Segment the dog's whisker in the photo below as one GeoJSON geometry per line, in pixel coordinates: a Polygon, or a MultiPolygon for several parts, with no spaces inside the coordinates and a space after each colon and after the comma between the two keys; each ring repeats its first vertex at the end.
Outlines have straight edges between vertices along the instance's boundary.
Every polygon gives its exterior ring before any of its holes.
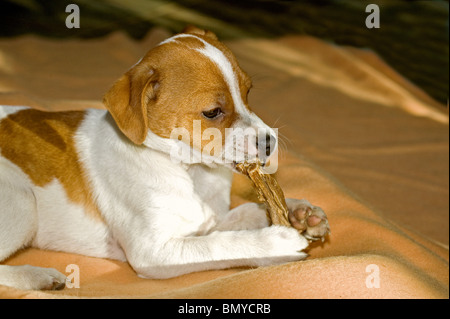
{"type": "Polygon", "coordinates": [[[292,145],[292,143],[289,138],[286,137],[283,133],[279,132],[278,133],[278,144],[279,144],[278,148],[279,156],[281,159],[285,158],[285,154],[287,153],[289,148],[287,144],[292,145]]]}
{"type": "MultiPolygon", "coordinates": [[[[275,121],[272,126],[272,127],[276,127],[277,124],[280,119],[281,119],[282,115],[283,114],[280,114],[275,121]]],[[[278,129],[280,129],[279,127],[278,129]]]]}

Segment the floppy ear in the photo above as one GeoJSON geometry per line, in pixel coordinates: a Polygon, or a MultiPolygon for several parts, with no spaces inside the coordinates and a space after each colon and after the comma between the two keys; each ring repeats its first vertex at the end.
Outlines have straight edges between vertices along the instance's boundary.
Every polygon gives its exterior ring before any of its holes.
{"type": "Polygon", "coordinates": [[[211,39],[216,40],[218,40],[218,38],[212,31],[204,30],[192,25],[187,25],[182,32],[183,33],[185,33],[197,35],[204,36],[211,39]]]}
{"type": "Polygon", "coordinates": [[[148,68],[143,68],[138,65],[123,75],[111,88],[104,96],[103,102],[113,117],[120,130],[133,142],[139,145],[143,143],[148,133],[148,106],[150,102],[156,98],[156,91],[158,84],[158,77],[155,70],[148,68]]]}

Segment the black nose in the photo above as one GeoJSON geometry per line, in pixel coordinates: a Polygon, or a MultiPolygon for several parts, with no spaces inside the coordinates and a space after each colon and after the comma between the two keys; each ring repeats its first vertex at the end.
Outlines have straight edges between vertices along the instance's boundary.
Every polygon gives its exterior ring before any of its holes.
{"type": "Polygon", "coordinates": [[[276,138],[270,134],[266,134],[265,137],[258,136],[257,140],[256,141],[256,146],[258,149],[258,154],[260,154],[260,157],[269,157],[274,150],[276,143],[276,138]],[[264,155],[266,156],[261,156],[264,155]]]}

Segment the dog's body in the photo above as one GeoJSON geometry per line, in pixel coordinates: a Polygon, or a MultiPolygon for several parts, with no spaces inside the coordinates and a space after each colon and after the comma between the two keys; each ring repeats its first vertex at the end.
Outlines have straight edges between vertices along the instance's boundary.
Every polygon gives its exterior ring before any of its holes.
{"type": "MultiPolygon", "coordinates": [[[[108,110],[94,110],[48,113],[26,108],[0,107],[0,261],[4,260],[19,249],[30,245],[35,247],[127,261],[141,277],[166,278],[196,271],[243,266],[259,266],[303,259],[307,255],[301,252],[309,243],[295,228],[269,226],[263,206],[251,202],[229,211],[232,169],[237,160],[224,161],[228,156],[226,128],[252,128],[265,130],[266,136],[263,154],[256,139],[233,148],[242,148],[246,159],[258,158],[264,162],[272,154],[273,146],[268,137],[273,137],[273,131],[248,109],[245,95],[251,84],[231,54],[213,34],[196,29],[168,39],[152,50],[117,82],[106,95],[104,101],[108,110]],[[169,135],[174,128],[183,127],[192,133],[194,120],[201,120],[201,129],[214,128],[223,133],[223,152],[206,164],[174,161],[171,155],[175,142],[169,135]]],[[[48,289],[64,287],[65,277],[55,270],[28,266],[0,266],[0,284],[26,289],[48,289]]],[[[303,200],[288,200],[292,220],[297,222],[299,228],[319,238],[329,232],[325,213],[303,200]]],[[[192,153],[200,154],[206,143],[190,144],[192,153]]]]}

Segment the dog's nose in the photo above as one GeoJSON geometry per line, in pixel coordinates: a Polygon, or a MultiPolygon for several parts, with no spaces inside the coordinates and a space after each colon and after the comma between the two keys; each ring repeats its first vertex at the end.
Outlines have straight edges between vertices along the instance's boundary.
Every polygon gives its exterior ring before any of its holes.
{"type": "Polygon", "coordinates": [[[266,134],[266,135],[262,137],[258,137],[256,141],[256,146],[258,150],[258,153],[260,158],[265,160],[266,159],[271,155],[275,148],[276,144],[276,139],[274,136],[270,134],[266,134]]]}

